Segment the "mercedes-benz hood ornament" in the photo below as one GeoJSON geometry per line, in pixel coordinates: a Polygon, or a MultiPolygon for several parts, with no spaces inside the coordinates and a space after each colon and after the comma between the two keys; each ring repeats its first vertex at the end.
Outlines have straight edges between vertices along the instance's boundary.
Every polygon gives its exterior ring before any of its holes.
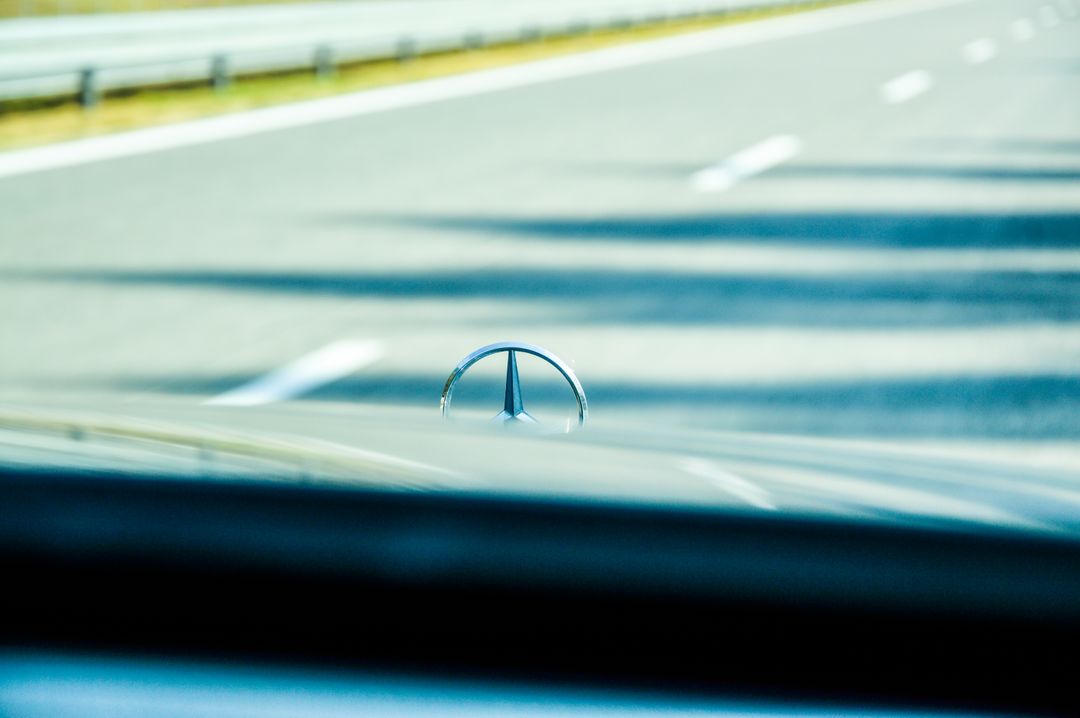
{"type": "Polygon", "coordinates": [[[441,396],[440,405],[443,418],[448,417],[454,387],[469,368],[482,359],[490,355],[503,352],[507,353],[506,380],[503,410],[492,419],[503,423],[516,422],[535,424],[536,420],[524,409],[522,398],[516,358],[516,353],[520,352],[536,356],[554,367],[569,383],[577,403],[579,427],[584,425],[589,415],[585,393],[573,370],[564,362],[552,353],[538,346],[516,342],[498,342],[477,349],[461,360],[448,377],[441,396]]]}

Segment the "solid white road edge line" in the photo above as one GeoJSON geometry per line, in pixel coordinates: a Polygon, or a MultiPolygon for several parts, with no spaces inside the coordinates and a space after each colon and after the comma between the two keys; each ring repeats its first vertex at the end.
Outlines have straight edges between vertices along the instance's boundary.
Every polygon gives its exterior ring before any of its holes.
{"type": "Polygon", "coordinates": [[[728,189],[741,180],[768,170],[792,158],[801,152],[803,144],[799,138],[791,135],[777,135],[755,144],[733,155],[726,160],[696,172],[691,177],[691,184],[696,191],[704,193],[720,192],[728,189]]]}
{"type": "Polygon", "coordinates": [[[993,39],[987,38],[979,38],[964,45],[962,49],[962,53],[965,60],[971,64],[981,64],[993,58],[997,53],[997,46],[993,39]]]}
{"type": "Polygon", "coordinates": [[[972,2],[974,0],[875,0],[871,2],[816,11],[544,60],[530,63],[216,117],[21,150],[0,154],[0,178],[242,137],[367,114],[371,114],[615,70],[721,50],[801,36],[972,2]]]}
{"type": "Polygon", "coordinates": [[[883,84],[880,89],[880,95],[883,102],[890,104],[898,104],[908,101],[929,90],[933,83],[933,78],[929,73],[923,70],[916,70],[897,77],[883,84]]]}
{"type": "Polygon", "coordinates": [[[300,396],[322,385],[332,382],[376,361],[384,354],[381,343],[373,340],[359,341],[344,340],[333,343],[278,369],[204,402],[208,405],[225,406],[251,406],[267,404],[300,396]]]}
{"type": "Polygon", "coordinates": [[[741,477],[718,467],[711,462],[698,458],[689,458],[682,461],[681,468],[687,473],[705,479],[715,487],[757,508],[768,510],[777,510],[777,506],[772,501],[767,491],[741,477]]]}

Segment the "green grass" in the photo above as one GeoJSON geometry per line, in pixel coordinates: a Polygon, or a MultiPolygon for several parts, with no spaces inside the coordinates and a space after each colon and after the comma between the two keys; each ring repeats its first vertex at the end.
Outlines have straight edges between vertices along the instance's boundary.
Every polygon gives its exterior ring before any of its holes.
{"type": "Polygon", "coordinates": [[[181,121],[480,70],[663,37],[832,5],[846,4],[858,0],[831,0],[794,7],[753,11],[660,23],[627,29],[596,31],[586,34],[522,44],[511,44],[424,56],[403,63],[392,60],[370,62],[343,67],[331,78],[316,78],[311,71],[240,78],[224,89],[215,91],[207,85],[185,85],[108,94],[97,107],[84,109],[71,98],[12,101],[0,104],[0,149],[13,149],[181,121]]]}

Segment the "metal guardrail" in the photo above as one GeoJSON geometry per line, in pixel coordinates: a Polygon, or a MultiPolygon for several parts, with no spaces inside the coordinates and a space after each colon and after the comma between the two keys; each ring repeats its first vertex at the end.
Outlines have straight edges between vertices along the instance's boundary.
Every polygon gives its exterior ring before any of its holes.
{"type": "Polygon", "coordinates": [[[313,44],[309,43],[231,52],[223,51],[195,56],[183,55],[146,62],[90,65],[78,68],[0,77],[0,100],[58,97],[73,97],[84,107],[93,107],[110,91],[150,88],[183,83],[203,83],[222,90],[235,78],[277,72],[300,72],[308,70],[321,77],[331,76],[338,66],[376,60],[395,60],[403,62],[422,55],[479,48],[497,44],[540,42],[544,39],[580,35],[594,31],[624,29],[672,21],[725,15],[733,12],[814,5],[816,0],[700,0],[667,5],[659,8],[655,5],[632,7],[602,15],[583,13],[560,22],[468,27],[459,31],[375,38],[367,37],[340,37],[313,44]]]}

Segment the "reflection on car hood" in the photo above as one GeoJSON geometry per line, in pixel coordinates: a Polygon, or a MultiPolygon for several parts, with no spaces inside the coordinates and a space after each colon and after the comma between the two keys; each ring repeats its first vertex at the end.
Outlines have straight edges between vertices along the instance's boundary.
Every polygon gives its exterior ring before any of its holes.
{"type": "Polygon", "coordinates": [[[161,403],[129,409],[9,407],[0,409],[0,465],[145,473],[180,478],[203,477],[322,482],[384,488],[442,490],[699,506],[776,516],[824,516],[862,521],[944,526],[959,529],[1011,529],[1080,537],[1080,484],[1070,475],[1014,465],[975,462],[941,454],[918,454],[904,447],[756,434],[595,425],[573,434],[525,434],[487,425],[460,425],[438,420],[433,412],[367,407],[296,405],[239,409],[161,403]]]}

